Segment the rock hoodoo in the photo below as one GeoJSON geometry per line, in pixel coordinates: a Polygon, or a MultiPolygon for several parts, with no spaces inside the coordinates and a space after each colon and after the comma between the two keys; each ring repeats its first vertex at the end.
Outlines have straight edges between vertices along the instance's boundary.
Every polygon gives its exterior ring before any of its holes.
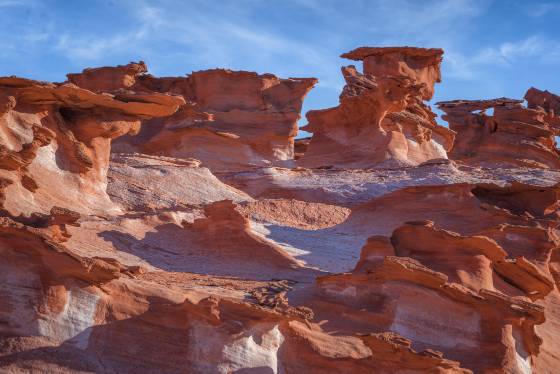
{"type": "Polygon", "coordinates": [[[48,211],[55,203],[83,211],[91,211],[99,207],[101,212],[111,206],[105,191],[107,185],[106,176],[108,167],[111,140],[128,133],[137,133],[142,120],[155,117],[168,116],[174,113],[184,101],[181,97],[151,93],[96,93],[76,86],[70,83],[58,84],[40,82],[14,77],[0,78],[0,87],[3,105],[0,120],[1,135],[0,140],[0,171],[2,178],[10,181],[6,194],[5,207],[15,213],[30,213],[34,211],[48,211]]]}
{"type": "Polygon", "coordinates": [[[385,165],[417,165],[428,160],[446,158],[446,151],[451,148],[453,141],[453,132],[437,124],[434,119],[435,115],[423,101],[432,99],[435,83],[440,82],[440,64],[442,60],[443,50],[406,47],[392,47],[378,48],[362,47],[340,56],[363,62],[363,75],[352,66],[342,68],[346,84],[340,97],[340,106],[328,109],[308,112],[307,117],[309,123],[304,129],[314,134],[304,155],[300,161],[300,165],[308,167],[331,166],[354,168],[366,168],[385,165]]]}

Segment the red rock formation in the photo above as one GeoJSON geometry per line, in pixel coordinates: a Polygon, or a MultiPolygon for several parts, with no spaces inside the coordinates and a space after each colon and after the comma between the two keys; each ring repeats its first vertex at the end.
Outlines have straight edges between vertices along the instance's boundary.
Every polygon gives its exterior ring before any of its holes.
{"type": "Polygon", "coordinates": [[[530,89],[527,94],[531,101],[530,107],[526,108],[521,105],[522,101],[504,98],[489,100],[479,100],[475,101],[461,100],[437,103],[438,107],[446,113],[443,117],[449,124],[451,129],[457,132],[456,142],[450,155],[452,159],[471,164],[488,165],[497,164],[502,165],[525,166],[541,168],[560,168],[560,153],[556,147],[554,136],[559,133],[558,126],[560,119],[554,115],[553,111],[546,112],[543,108],[537,108],[539,103],[551,109],[544,98],[536,99],[539,95],[535,89],[530,89]],[[485,113],[489,109],[493,109],[494,113],[490,116],[485,113]]]}
{"type": "Polygon", "coordinates": [[[214,171],[232,171],[267,165],[290,160],[294,157],[294,139],[297,133],[297,126],[304,97],[318,80],[312,78],[296,79],[281,79],[271,74],[260,75],[251,72],[217,69],[195,72],[186,77],[168,78],[157,78],[146,74],[146,65],[142,62],[113,68],[107,67],[85,70],[80,74],[68,74],[69,80],[81,87],[97,91],[132,90],[139,92],[155,92],[182,95],[187,102],[174,116],[145,122],[139,136],[121,138],[114,150],[126,151],[133,150],[148,154],[184,158],[195,158],[214,171]]]}
{"type": "MultiPolygon", "coordinates": [[[[404,367],[412,372],[431,370],[467,373],[458,363],[445,359],[438,353],[431,351],[415,352],[409,342],[395,334],[371,334],[361,337],[326,334],[319,326],[304,319],[312,317],[305,309],[283,308],[260,301],[258,306],[231,296],[219,297],[200,291],[183,291],[155,282],[140,281],[145,270],[123,265],[111,258],[85,258],[72,253],[52,234],[55,227],[75,222],[80,216],[57,208],[50,214],[19,224],[12,218],[3,218],[0,230],[0,281],[10,280],[10,288],[0,287],[0,295],[4,300],[0,309],[1,330],[0,365],[3,371],[11,372],[23,367],[33,371],[44,372],[154,371],[179,372],[187,368],[195,372],[217,371],[222,372],[256,368],[274,372],[281,370],[288,372],[319,372],[332,369],[365,373],[380,367],[388,371],[404,367]]],[[[227,230],[235,229],[243,220],[231,207],[231,203],[221,202],[207,208],[208,218],[196,221],[194,227],[205,232],[216,231],[227,237],[227,230]]],[[[253,294],[262,295],[262,288],[246,285],[253,294]]],[[[272,283],[268,287],[272,293],[278,287],[272,283]]]]}
{"type": "Polygon", "coordinates": [[[422,99],[429,100],[433,97],[435,83],[441,82],[441,78],[440,65],[442,61],[443,50],[436,48],[396,47],[360,47],[356,49],[341,55],[341,57],[357,61],[363,61],[364,71],[364,75],[372,75],[377,77],[384,76],[406,76],[418,83],[423,83],[422,94],[422,99]]]}
{"type": "Polygon", "coordinates": [[[533,87],[531,87],[526,93],[524,97],[528,104],[528,108],[534,109],[541,108],[548,112],[552,112],[552,114],[560,113],[560,97],[546,90],[542,91],[533,87]]]}
{"type": "Polygon", "coordinates": [[[219,181],[208,169],[201,166],[200,161],[192,159],[179,159],[141,154],[124,154],[112,153],[108,177],[109,183],[107,191],[113,202],[118,203],[125,211],[148,211],[155,212],[167,209],[188,209],[192,206],[206,204],[227,199],[237,202],[252,200],[250,196],[219,181]]]}
{"type": "Polygon", "coordinates": [[[92,68],[84,69],[81,73],[67,74],[68,81],[82,88],[95,92],[108,92],[122,90],[132,89],[136,82],[136,77],[147,72],[147,66],[142,60],[138,63],[130,63],[126,65],[120,65],[116,67],[110,67],[92,68]]]}
{"type": "Polygon", "coordinates": [[[404,47],[372,48],[363,47],[340,56],[356,60],[364,60],[363,75],[352,66],[342,69],[346,84],[340,97],[340,105],[334,108],[308,112],[307,117],[309,123],[304,129],[314,134],[300,164],[307,167],[332,166],[359,168],[366,168],[378,165],[417,165],[427,160],[446,157],[446,150],[450,149],[453,142],[453,133],[434,122],[435,115],[423,101],[432,98],[435,83],[440,81],[440,67],[443,51],[439,49],[428,49],[404,47]]]}
{"type": "Polygon", "coordinates": [[[311,136],[307,138],[300,138],[295,140],[294,143],[294,159],[296,160],[300,158],[304,155],[307,150],[308,147],[311,140],[311,136]]]}
{"type": "MultiPolygon", "coordinates": [[[[225,268],[241,270],[249,265],[249,267],[274,272],[279,274],[292,268],[298,268],[300,264],[275,243],[268,241],[252,232],[247,218],[237,211],[235,205],[229,200],[224,200],[207,205],[204,210],[206,217],[197,219],[191,224],[185,224],[185,230],[187,234],[184,241],[189,243],[190,251],[199,246],[201,252],[213,252],[213,255],[222,257],[225,268]]],[[[257,272],[252,277],[259,277],[257,272]]]]}
{"type": "Polygon", "coordinates": [[[171,115],[184,101],[181,97],[150,93],[146,94],[120,93],[114,95],[94,93],[70,84],[50,84],[19,78],[0,78],[0,88],[5,99],[4,111],[0,119],[1,136],[0,159],[1,176],[11,181],[4,207],[15,213],[30,213],[34,211],[48,211],[53,204],[64,205],[85,212],[96,208],[93,201],[99,204],[99,212],[110,209],[111,205],[105,192],[111,140],[125,134],[138,132],[141,119],[171,115]]]}
{"type": "Polygon", "coordinates": [[[530,361],[530,355],[538,355],[540,340],[533,327],[544,322],[543,308],[535,304],[486,289],[474,292],[456,283],[451,282],[445,274],[431,270],[410,258],[386,256],[382,263],[364,273],[334,275],[318,278],[318,286],[322,291],[323,300],[333,312],[346,315],[346,324],[352,321],[363,330],[375,328],[392,330],[409,338],[416,349],[434,349],[443,351],[449,357],[476,371],[504,370],[513,372],[525,370],[525,360],[530,361]]]}
{"type": "Polygon", "coordinates": [[[375,227],[362,251],[359,262],[352,273],[325,276],[317,279],[321,294],[310,304],[318,318],[329,321],[329,330],[359,333],[392,330],[411,340],[415,349],[432,348],[443,352],[448,357],[477,372],[500,370],[522,372],[531,367],[546,367],[551,353],[544,341],[544,331],[558,322],[554,306],[548,299],[557,300],[558,293],[553,276],[551,254],[556,252],[560,244],[556,228],[558,224],[558,187],[537,189],[527,185],[515,184],[510,187],[500,187],[493,185],[410,188],[392,193],[355,209],[344,224],[354,228],[355,233],[375,227]],[[529,209],[526,196],[532,196],[535,201],[542,202],[529,209]],[[345,315],[344,319],[334,318],[335,315],[345,315]]]}
{"type": "Polygon", "coordinates": [[[527,92],[528,109],[509,99],[442,104],[459,130],[458,163],[442,158],[454,134],[435,125],[433,114],[423,101],[431,98],[439,73],[442,50],[407,48],[360,48],[344,56],[364,61],[364,74],[351,67],[342,69],[347,82],[338,107],[309,113],[313,138],[292,144],[302,99],[315,81],[216,69],[195,73],[183,78],[153,78],[142,63],[85,70],[68,76],[69,83],[54,84],[11,77],[0,80],[0,372],[13,373],[208,373],[389,373],[556,372],[560,359],[560,178],[550,140],[558,131],[558,96],[533,89],[527,92]],[[295,150],[302,165],[327,167],[288,169],[295,150]],[[402,164],[407,168],[363,170],[359,168],[402,164]],[[493,117],[477,112],[493,106],[493,117]],[[205,165],[221,172],[217,179],[205,165]],[[492,168],[467,167],[468,162],[492,168]]]}

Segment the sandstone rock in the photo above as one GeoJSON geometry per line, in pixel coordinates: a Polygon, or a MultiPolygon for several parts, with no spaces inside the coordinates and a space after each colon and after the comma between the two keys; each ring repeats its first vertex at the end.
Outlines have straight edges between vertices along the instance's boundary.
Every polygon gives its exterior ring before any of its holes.
{"type": "Polygon", "coordinates": [[[137,76],[142,74],[147,73],[147,65],[142,61],[135,63],[132,62],[124,66],[93,68],[84,69],[81,73],[67,74],[68,81],[82,88],[95,92],[109,92],[130,89],[135,85],[137,76]]]}
{"type": "Polygon", "coordinates": [[[55,204],[73,208],[83,212],[96,210],[100,212],[114,209],[105,192],[111,140],[128,133],[137,133],[141,119],[171,115],[184,101],[180,97],[157,94],[127,94],[121,97],[107,94],[97,94],[70,84],[52,84],[11,77],[0,78],[0,91],[10,99],[6,110],[0,119],[1,135],[1,174],[12,181],[4,206],[14,214],[47,211],[55,204]]]}
{"type": "Polygon", "coordinates": [[[206,168],[200,166],[200,161],[192,159],[179,159],[167,157],[141,154],[124,154],[112,153],[108,176],[109,182],[107,191],[112,200],[122,206],[126,211],[159,211],[167,209],[176,210],[180,208],[187,209],[191,207],[228,199],[238,202],[252,200],[250,196],[221,182],[206,168]]]}
{"type": "Polygon", "coordinates": [[[554,135],[558,133],[558,120],[552,112],[546,112],[541,108],[535,108],[536,93],[533,89],[528,91],[528,95],[533,101],[528,109],[521,105],[522,101],[504,98],[489,100],[480,100],[476,101],[460,100],[437,103],[438,107],[447,114],[442,117],[448,122],[451,129],[457,132],[457,138],[450,157],[455,160],[459,160],[466,163],[479,165],[504,164],[527,166],[537,168],[560,168],[560,154],[555,145],[554,135]],[[493,109],[493,116],[486,115],[487,109],[493,109]]]}
{"type": "MultiPolygon", "coordinates": [[[[168,78],[157,78],[146,74],[146,65],[141,62],[124,66],[87,69],[81,74],[68,74],[70,82],[87,89],[107,92],[132,90],[138,92],[174,94],[183,96],[187,102],[174,116],[145,122],[139,136],[123,138],[116,143],[115,150],[122,151],[132,150],[148,154],[181,158],[195,158],[214,171],[239,170],[292,160],[294,156],[294,139],[297,133],[297,126],[304,97],[317,81],[313,78],[299,78],[281,79],[271,74],[260,75],[252,72],[217,69],[194,72],[186,77],[168,78]]],[[[124,97],[127,93],[119,93],[118,97],[124,97]]]]}
{"type": "Polygon", "coordinates": [[[440,67],[443,51],[439,49],[427,49],[403,47],[374,48],[362,47],[341,56],[364,61],[363,74],[358,72],[354,66],[344,67],[342,71],[346,84],[340,97],[340,105],[334,108],[308,112],[307,117],[309,123],[304,129],[314,134],[299,164],[307,167],[334,166],[356,168],[366,168],[382,165],[417,165],[425,161],[436,158],[446,158],[446,150],[450,149],[453,142],[453,132],[439,125],[434,121],[435,115],[423,101],[432,98],[435,83],[440,81],[440,67]]]}
{"type": "Polygon", "coordinates": [[[560,112],[560,97],[546,90],[542,91],[536,88],[532,87],[526,92],[524,97],[528,104],[528,108],[534,109],[541,108],[548,112],[551,112],[552,115],[558,115],[560,112]]]}
{"type": "Polygon", "coordinates": [[[431,270],[410,258],[387,256],[381,264],[365,273],[344,274],[327,276],[318,279],[318,288],[323,291],[321,304],[322,308],[333,308],[332,312],[347,315],[346,322],[334,322],[332,327],[358,331],[371,330],[391,330],[412,339],[412,346],[418,349],[435,349],[444,352],[445,356],[458,361],[474,371],[497,370],[504,368],[514,371],[523,370],[523,366],[516,357],[522,355],[538,355],[541,340],[533,326],[543,323],[545,319],[542,307],[501,293],[483,289],[477,292],[450,281],[445,274],[431,270]],[[421,310],[414,308],[415,304],[422,304],[421,310]],[[455,314],[454,318],[447,318],[450,313],[455,314]],[[478,350],[483,345],[485,350],[478,350]]]}
{"type": "Polygon", "coordinates": [[[527,94],[528,109],[515,100],[459,101],[441,104],[459,127],[455,161],[445,158],[455,134],[437,125],[427,104],[440,77],[441,49],[403,48],[359,48],[344,56],[365,62],[363,75],[351,66],[342,70],[347,82],[338,107],[309,113],[313,138],[293,141],[302,101],[314,79],[279,79],[272,75],[214,69],[176,78],[156,78],[147,74],[144,62],[92,69],[68,76],[69,82],[56,84],[11,77],[0,78],[0,373],[73,373],[379,373],[557,372],[560,341],[560,169],[555,170],[552,136],[558,134],[558,97],[532,88],[527,94]],[[495,120],[499,127],[470,145],[464,135],[481,134],[467,126],[493,126],[495,120]],[[481,113],[494,107],[493,117],[481,113]]]}

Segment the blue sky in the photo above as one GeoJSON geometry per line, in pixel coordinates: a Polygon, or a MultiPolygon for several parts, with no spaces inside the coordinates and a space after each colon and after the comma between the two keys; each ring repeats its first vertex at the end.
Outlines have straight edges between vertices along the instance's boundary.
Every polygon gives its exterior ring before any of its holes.
{"type": "Polygon", "coordinates": [[[406,45],[443,48],[445,52],[442,70],[443,82],[437,86],[434,101],[462,98],[471,99],[506,96],[520,98],[531,85],[560,94],[560,25],[560,1],[470,0],[381,0],[359,1],[301,0],[169,1],[116,0],[78,1],[0,0],[0,75],[15,75],[50,81],[64,81],[66,72],[79,72],[85,67],[122,64],[132,61],[145,60],[152,74],[159,76],[182,75],[193,71],[217,67],[273,73],[282,77],[317,77],[321,82],[309,95],[303,110],[323,108],[336,105],[343,82],[340,73],[340,66],[354,63],[337,56],[358,46],[377,46],[406,45]]]}

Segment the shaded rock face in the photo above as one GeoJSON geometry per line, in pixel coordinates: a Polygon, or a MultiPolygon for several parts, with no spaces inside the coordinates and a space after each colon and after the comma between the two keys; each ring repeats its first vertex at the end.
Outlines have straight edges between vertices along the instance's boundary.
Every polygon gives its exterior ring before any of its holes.
{"type": "Polygon", "coordinates": [[[444,50],[403,47],[374,48],[362,47],[341,56],[350,59],[363,61],[363,74],[357,71],[354,66],[344,67],[342,71],[346,84],[340,97],[340,105],[329,109],[307,112],[307,118],[309,123],[304,129],[314,134],[299,164],[306,167],[316,167],[333,166],[344,168],[368,168],[378,166],[407,165],[417,165],[428,160],[446,158],[446,151],[451,148],[453,141],[453,132],[437,124],[434,119],[435,115],[423,101],[431,99],[434,91],[434,84],[440,81],[440,65],[444,50]]]}
{"type": "Polygon", "coordinates": [[[560,117],[553,111],[558,102],[558,97],[552,94],[534,89],[530,89],[526,95],[529,105],[526,109],[522,104],[522,100],[502,98],[491,100],[460,100],[437,103],[438,107],[446,113],[443,117],[449,124],[450,128],[458,133],[450,158],[470,164],[484,165],[501,164],[539,168],[549,168],[556,169],[560,168],[560,153],[557,148],[554,136],[560,134],[560,117]],[[488,109],[493,109],[493,116],[486,113],[488,109]]]}
{"type": "Polygon", "coordinates": [[[207,167],[215,171],[232,171],[288,162],[294,158],[294,140],[304,97],[317,81],[313,78],[299,78],[281,79],[271,74],[260,75],[252,72],[217,69],[194,72],[186,77],[168,78],[157,78],[146,74],[145,63],[141,62],[113,68],[107,67],[85,70],[80,74],[68,74],[69,80],[81,87],[97,91],[128,90],[145,92],[182,95],[187,103],[180,107],[176,114],[165,118],[145,121],[139,134],[133,137],[123,137],[115,144],[114,151],[135,151],[152,155],[198,159],[207,167]]]}
{"type": "Polygon", "coordinates": [[[453,141],[454,133],[436,126],[426,103],[440,77],[441,49],[399,48],[358,48],[344,56],[365,62],[363,74],[352,67],[342,68],[346,83],[339,107],[309,113],[312,139],[292,140],[303,97],[315,81],[307,79],[279,79],[272,75],[211,69],[180,78],[157,78],[147,75],[145,63],[87,69],[59,85],[13,77],[0,78],[0,373],[437,373],[554,373],[560,363],[560,174],[550,138],[558,133],[558,95],[532,88],[526,93],[527,109],[518,100],[458,101],[441,104],[458,136],[449,161],[434,145],[453,141]],[[493,107],[492,117],[483,113],[493,107]]]}

